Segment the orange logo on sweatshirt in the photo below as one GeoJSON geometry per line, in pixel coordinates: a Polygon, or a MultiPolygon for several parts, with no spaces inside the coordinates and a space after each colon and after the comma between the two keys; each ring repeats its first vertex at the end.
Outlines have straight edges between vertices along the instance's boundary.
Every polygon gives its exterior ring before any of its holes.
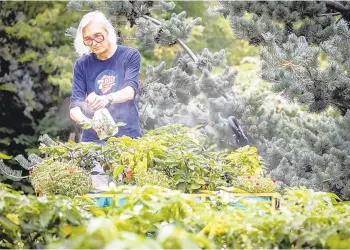
{"type": "Polygon", "coordinates": [[[101,91],[104,94],[110,90],[113,86],[115,83],[115,76],[111,75],[104,75],[101,79],[97,81],[99,87],[98,87],[101,91]]]}

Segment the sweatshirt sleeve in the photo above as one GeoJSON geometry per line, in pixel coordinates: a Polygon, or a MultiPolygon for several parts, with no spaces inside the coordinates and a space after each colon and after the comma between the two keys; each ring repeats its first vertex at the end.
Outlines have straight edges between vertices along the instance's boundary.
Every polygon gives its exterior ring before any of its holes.
{"type": "Polygon", "coordinates": [[[72,92],[70,100],[70,106],[69,108],[71,109],[75,107],[80,106],[82,101],[85,101],[87,91],[86,86],[84,75],[84,73],[82,70],[78,60],[77,60],[74,65],[73,76],[72,88],[72,92]]]}
{"type": "Polygon", "coordinates": [[[125,87],[130,86],[134,89],[135,93],[135,96],[138,92],[139,80],[139,73],[141,62],[141,57],[139,52],[135,49],[133,49],[130,54],[130,56],[126,63],[126,66],[124,84],[125,87]]]}

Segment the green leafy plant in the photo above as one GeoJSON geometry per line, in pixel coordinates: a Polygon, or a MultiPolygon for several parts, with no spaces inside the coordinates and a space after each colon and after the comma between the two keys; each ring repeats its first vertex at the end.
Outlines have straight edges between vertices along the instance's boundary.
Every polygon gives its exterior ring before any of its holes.
{"type": "Polygon", "coordinates": [[[84,195],[89,192],[92,188],[91,178],[89,171],[83,170],[78,167],[73,161],[68,162],[66,161],[54,161],[51,159],[47,159],[30,170],[30,180],[36,192],[40,192],[49,195],[62,195],[70,197],[73,197],[77,195],[84,195]]]}
{"type": "Polygon", "coordinates": [[[230,206],[222,206],[220,210],[213,209],[209,203],[197,203],[187,195],[179,192],[152,186],[141,187],[119,186],[109,192],[116,196],[114,205],[103,210],[96,209],[95,214],[103,218],[93,219],[77,227],[72,227],[71,237],[67,240],[61,240],[59,244],[51,247],[78,248],[103,248],[120,243],[123,248],[137,248],[144,242],[145,246],[168,248],[213,248],[218,249],[223,247],[248,249],[263,248],[349,248],[350,231],[347,226],[350,220],[350,205],[341,202],[334,194],[316,192],[303,188],[286,189],[286,195],[282,198],[280,209],[273,211],[265,205],[258,206],[247,203],[247,208],[243,210],[230,206]],[[118,200],[127,197],[126,203],[120,206],[118,200]],[[136,242],[130,242],[129,238],[122,240],[128,235],[136,242]],[[184,241],[178,241],[180,236],[184,236],[184,241]],[[152,239],[146,239],[147,234],[152,239]]]}
{"type": "MultiPolygon", "coordinates": [[[[94,115],[93,119],[90,122],[83,125],[82,128],[87,130],[92,128],[97,131],[96,132],[100,140],[101,140],[105,139],[114,135],[118,132],[118,128],[122,126],[125,126],[126,124],[122,122],[115,123],[113,119],[109,113],[109,116],[101,111],[99,115],[94,115]]],[[[105,108],[106,111],[103,112],[109,112],[105,108]]]]}
{"type": "Polygon", "coordinates": [[[260,248],[275,249],[288,248],[349,248],[350,231],[348,226],[350,222],[350,206],[345,202],[341,202],[335,194],[317,192],[304,188],[286,189],[279,210],[271,210],[267,205],[248,204],[244,210],[227,205],[219,209],[215,204],[198,202],[192,197],[177,190],[171,190],[154,186],[137,187],[133,186],[120,186],[112,187],[108,193],[115,198],[111,206],[104,208],[91,207],[91,200],[79,198],[71,199],[66,199],[56,196],[41,197],[25,196],[9,189],[5,185],[0,185],[0,246],[8,248],[34,248],[38,247],[75,249],[80,248],[105,248],[110,247],[124,249],[145,247],[154,248],[204,249],[235,248],[251,249],[260,248]]]}
{"type": "Polygon", "coordinates": [[[270,177],[256,176],[240,176],[235,178],[232,182],[233,186],[237,188],[245,191],[251,193],[271,193],[275,191],[277,183],[274,179],[272,181],[270,177]]]}
{"type": "Polygon", "coordinates": [[[144,186],[149,185],[158,186],[171,189],[175,189],[174,181],[173,181],[166,176],[163,172],[155,171],[146,171],[148,172],[140,173],[135,175],[135,184],[138,186],[144,186]]]}
{"type": "Polygon", "coordinates": [[[26,196],[18,192],[11,189],[0,182],[0,247],[12,249],[34,249],[55,241],[59,239],[63,239],[69,235],[69,229],[72,225],[76,226],[82,224],[83,220],[87,220],[92,216],[87,210],[93,203],[89,198],[81,198],[69,199],[56,196],[50,196],[38,198],[31,195],[26,196]]]}
{"type": "MultiPolygon", "coordinates": [[[[169,186],[187,193],[196,193],[202,190],[217,190],[218,187],[234,185],[235,178],[246,175],[261,176],[264,165],[255,147],[245,147],[232,152],[221,151],[205,146],[206,137],[200,133],[197,127],[190,128],[177,124],[171,124],[166,126],[150,131],[142,138],[134,139],[127,137],[109,138],[103,147],[92,144],[79,144],[71,142],[51,145],[41,145],[40,150],[44,153],[49,155],[55,159],[78,162],[81,168],[88,169],[92,167],[95,162],[99,162],[113,179],[124,184],[138,185],[137,176],[147,175],[151,177],[151,173],[157,173],[165,183],[173,183],[169,186]]],[[[148,183],[144,177],[141,184],[157,184],[149,178],[148,183]]]]}
{"type": "Polygon", "coordinates": [[[229,167],[224,168],[231,174],[235,176],[240,176],[247,175],[254,176],[252,175],[258,176],[262,174],[262,171],[265,167],[262,157],[258,156],[258,151],[256,147],[246,146],[238,149],[232,152],[224,158],[229,167]]]}

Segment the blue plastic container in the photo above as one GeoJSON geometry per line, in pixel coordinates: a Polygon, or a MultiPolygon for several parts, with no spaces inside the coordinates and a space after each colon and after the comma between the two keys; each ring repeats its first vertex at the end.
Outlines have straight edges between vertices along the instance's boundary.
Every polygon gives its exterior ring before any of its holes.
{"type": "Polygon", "coordinates": [[[114,195],[112,195],[109,197],[105,195],[103,191],[99,192],[90,192],[89,194],[93,196],[89,196],[96,201],[96,206],[101,208],[111,206],[113,201],[118,201],[118,207],[124,206],[127,201],[127,198],[123,198],[117,199],[112,196],[114,195]],[[102,196],[99,196],[100,195],[102,196]]]}
{"type": "MultiPolygon", "coordinates": [[[[111,206],[113,201],[118,202],[117,208],[118,207],[122,207],[127,202],[127,198],[120,198],[114,197],[111,193],[110,197],[102,192],[91,192],[92,196],[91,198],[93,198],[96,202],[96,206],[101,208],[111,206]]],[[[244,200],[248,202],[262,202],[271,203],[271,197],[267,196],[244,196],[240,197],[235,197],[233,201],[228,204],[231,206],[233,206],[241,209],[245,209],[245,205],[243,205],[240,201],[240,200],[244,200]]],[[[210,195],[205,195],[201,194],[197,195],[196,194],[192,194],[193,199],[197,202],[211,202],[211,199],[212,200],[210,195]]]]}

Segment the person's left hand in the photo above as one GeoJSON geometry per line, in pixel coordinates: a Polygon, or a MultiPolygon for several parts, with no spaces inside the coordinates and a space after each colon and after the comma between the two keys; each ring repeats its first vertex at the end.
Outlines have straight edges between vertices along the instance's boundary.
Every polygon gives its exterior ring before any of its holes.
{"type": "Polygon", "coordinates": [[[103,108],[109,104],[109,101],[106,95],[98,95],[94,98],[93,102],[89,103],[90,108],[94,111],[96,111],[102,108],[103,108]]]}

